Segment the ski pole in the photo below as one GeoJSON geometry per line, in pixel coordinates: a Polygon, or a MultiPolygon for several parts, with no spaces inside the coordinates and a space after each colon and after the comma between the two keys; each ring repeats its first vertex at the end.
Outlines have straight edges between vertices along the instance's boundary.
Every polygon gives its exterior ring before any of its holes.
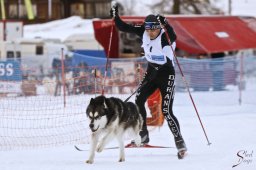
{"type": "Polygon", "coordinates": [[[97,85],[97,69],[95,67],[94,72],[94,88],[95,96],[96,98],[97,85]]]}
{"type": "MultiPolygon", "coordinates": [[[[102,87],[102,95],[104,95],[105,85],[105,84],[107,73],[108,66],[110,53],[112,41],[113,34],[114,22],[113,24],[114,19],[112,19],[111,22],[111,29],[109,43],[107,56],[105,57],[107,57],[107,61],[106,62],[104,75],[102,87]]],[[[117,4],[116,3],[114,0],[112,3],[112,7],[113,7],[117,4]]]]}
{"type": "Polygon", "coordinates": [[[159,23],[160,23],[161,27],[164,29],[166,37],[173,53],[175,60],[178,66],[180,72],[182,76],[183,81],[189,94],[191,100],[196,113],[202,128],[205,136],[209,146],[211,144],[209,140],[204,127],[200,117],[196,106],[190,91],[189,88],[189,86],[186,80],[182,70],[180,66],[179,62],[175,53],[172,47],[172,42],[171,44],[170,38],[168,34],[167,30],[163,24],[161,23],[159,18],[157,18],[159,23]]]}

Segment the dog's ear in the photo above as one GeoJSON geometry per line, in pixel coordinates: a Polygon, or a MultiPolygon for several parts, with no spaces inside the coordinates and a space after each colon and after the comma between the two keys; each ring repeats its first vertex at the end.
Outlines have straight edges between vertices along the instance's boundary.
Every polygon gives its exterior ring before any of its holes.
{"type": "Polygon", "coordinates": [[[106,103],[106,99],[104,99],[103,105],[104,103],[104,108],[107,109],[108,108],[106,103]]]}
{"type": "Polygon", "coordinates": [[[90,103],[91,105],[94,101],[94,98],[91,98],[90,103]]]}

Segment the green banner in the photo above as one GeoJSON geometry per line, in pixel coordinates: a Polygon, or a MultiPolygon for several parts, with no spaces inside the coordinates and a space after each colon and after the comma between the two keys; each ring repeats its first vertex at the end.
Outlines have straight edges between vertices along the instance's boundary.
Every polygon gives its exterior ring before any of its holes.
{"type": "Polygon", "coordinates": [[[27,12],[28,18],[29,20],[33,20],[34,18],[33,10],[31,0],[25,0],[25,4],[27,12]]]}
{"type": "Polygon", "coordinates": [[[0,1],[1,3],[1,11],[2,15],[1,13],[2,17],[2,20],[5,20],[6,18],[5,11],[4,0],[2,0],[0,1]]]}

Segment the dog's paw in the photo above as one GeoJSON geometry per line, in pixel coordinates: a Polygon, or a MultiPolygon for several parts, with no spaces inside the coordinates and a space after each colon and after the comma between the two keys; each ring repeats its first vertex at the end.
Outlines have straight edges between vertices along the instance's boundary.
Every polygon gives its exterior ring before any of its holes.
{"type": "Polygon", "coordinates": [[[124,162],[125,160],[125,158],[121,158],[120,157],[119,162],[124,162]]]}
{"type": "Polygon", "coordinates": [[[141,146],[141,139],[140,138],[135,140],[135,144],[137,147],[141,146]]]}
{"type": "Polygon", "coordinates": [[[89,164],[93,164],[93,160],[87,160],[86,163],[89,164]]]}
{"type": "Polygon", "coordinates": [[[102,152],[104,148],[104,146],[103,145],[99,145],[97,148],[97,152],[102,152]]]}
{"type": "Polygon", "coordinates": [[[135,142],[136,147],[140,147],[141,146],[141,142],[135,142]]]}

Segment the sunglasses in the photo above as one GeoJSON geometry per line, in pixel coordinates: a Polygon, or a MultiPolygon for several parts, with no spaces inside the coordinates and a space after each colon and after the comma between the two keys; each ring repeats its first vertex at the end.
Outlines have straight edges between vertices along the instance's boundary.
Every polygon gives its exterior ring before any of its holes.
{"type": "Polygon", "coordinates": [[[159,23],[157,22],[144,22],[145,31],[146,30],[151,30],[160,29],[161,27],[159,23]]]}

